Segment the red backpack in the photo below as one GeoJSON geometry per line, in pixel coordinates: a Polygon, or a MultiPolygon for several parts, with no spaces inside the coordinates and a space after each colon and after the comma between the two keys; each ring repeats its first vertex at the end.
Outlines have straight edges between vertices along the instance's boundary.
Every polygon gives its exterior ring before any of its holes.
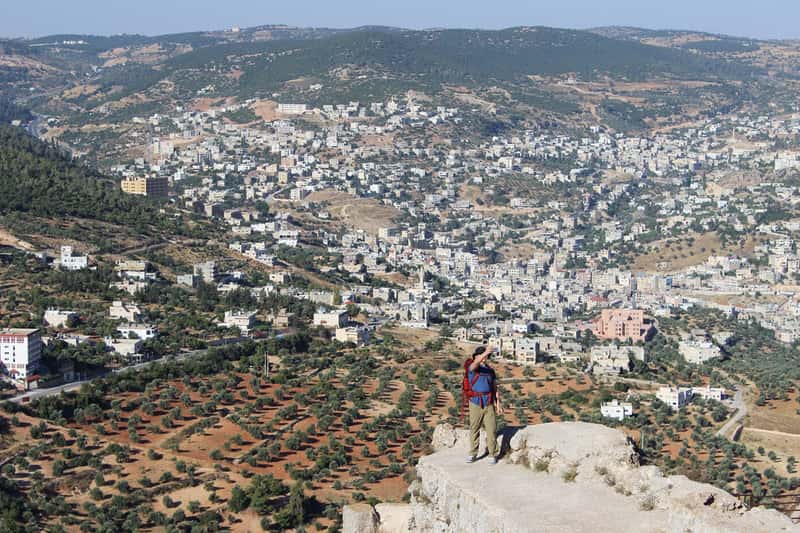
{"type": "MultiPolygon", "coordinates": [[[[462,423],[469,406],[470,399],[474,397],[484,397],[490,394],[490,402],[494,403],[494,389],[491,393],[477,392],[471,389],[480,376],[480,372],[475,371],[471,381],[469,378],[469,369],[474,359],[470,358],[465,361],[463,366],[464,370],[462,385],[461,419],[462,423]]],[[[492,383],[494,388],[494,380],[492,383]]]]}

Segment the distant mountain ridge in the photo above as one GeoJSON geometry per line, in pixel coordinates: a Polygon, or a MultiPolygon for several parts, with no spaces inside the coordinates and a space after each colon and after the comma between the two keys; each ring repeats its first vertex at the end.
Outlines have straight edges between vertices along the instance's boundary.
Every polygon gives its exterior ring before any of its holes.
{"type": "MultiPolygon", "coordinates": [[[[689,79],[725,78],[753,74],[753,68],[680,50],[601,36],[591,32],[540,27],[519,27],[502,30],[434,30],[366,29],[343,31],[312,38],[291,38],[255,40],[245,39],[207,42],[218,38],[211,35],[189,34],[163,42],[175,43],[181,39],[192,44],[192,50],[172,57],[157,66],[145,65],[137,79],[156,83],[165,79],[191,77],[194,88],[199,76],[206,76],[217,88],[228,83],[225,94],[245,96],[278,90],[283,84],[295,79],[312,79],[343,85],[348,83],[337,70],[342,68],[357,72],[357,76],[386,84],[436,91],[444,84],[480,84],[524,81],[528,75],[552,76],[573,73],[583,78],[609,76],[637,80],[663,75],[689,79]],[[238,72],[236,85],[223,78],[215,84],[214,76],[234,70],[238,72]]],[[[119,85],[119,77],[110,75],[107,83],[119,85]]]]}
{"type": "Polygon", "coordinates": [[[595,92],[573,91],[569,82],[645,82],[663,87],[644,96],[652,101],[648,116],[675,114],[686,100],[700,106],[730,106],[742,91],[729,82],[758,81],[766,75],[790,77],[792,68],[776,69],[768,60],[747,58],[747,52],[756,51],[762,42],[693,33],[622,27],[598,28],[588,31],[524,25],[500,30],[462,29],[414,30],[373,25],[348,29],[262,25],[249,28],[191,32],[156,36],[132,35],[97,36],[64,34],[3,43],[11,58],[4,65],[0,57],[0,97],[39,105],[38,94],[80,126],[101,117],[111,123],[160,112],[204,98],[254,98],[305,102],[312,106],[351,101],[375,102],[413,90],[434,97],[459,91],[482,95],[482,105],[516,113],[518,105],[551,114],[544,120],[559,119],[584,109],[592,118],[622,115],[626,124],[642,127],[643,112],[630,102],[644,97],[633,92],[622,99],[607,102],[595,92]],[[706,89],[695,90],[682,83],[702,81],[706,89]],[[581,107],[581,100],[596,100],[581,107]]]}

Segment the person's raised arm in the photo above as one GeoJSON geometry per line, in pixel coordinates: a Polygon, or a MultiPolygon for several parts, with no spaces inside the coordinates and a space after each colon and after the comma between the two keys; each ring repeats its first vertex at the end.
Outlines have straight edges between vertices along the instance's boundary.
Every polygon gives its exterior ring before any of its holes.
{"type": "Polygon", "coordinates": [[[473,360],[469,367],[469,372],[474,372],[478,367],[482,363],[483,363],[488,356],[490,352],[490,346],[486,346],[482,353],[473,357],[473,360]]]}

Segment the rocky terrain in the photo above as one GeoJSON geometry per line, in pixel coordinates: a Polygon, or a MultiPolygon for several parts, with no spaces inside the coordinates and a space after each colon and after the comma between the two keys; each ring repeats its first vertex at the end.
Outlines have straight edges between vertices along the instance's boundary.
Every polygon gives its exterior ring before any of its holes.
{"type": "Polygon", "coordinates": [[[633,446],[623,433],[601,425],[582,423],[552,423],[507,430],[500,438],[506,454],[500,465],[492,466],[486,458],[475,464],[466,464],[466,431],[443,425],[437,426],[433,439],[434,453],[421,459],[417,467],[418,480],[411,485],[411,502],[407,507],[359,505],[344,507],[344,533],[409,531],[462,532],[585,531],[601,532],[640,531],[678,532],[787,531],[800,530],[790,519],[776,511],[757,508],[748,510],[734,497],[721,489],[692,481],[683,476],[663,476],[656,466],[640,466],[633,446]]]}

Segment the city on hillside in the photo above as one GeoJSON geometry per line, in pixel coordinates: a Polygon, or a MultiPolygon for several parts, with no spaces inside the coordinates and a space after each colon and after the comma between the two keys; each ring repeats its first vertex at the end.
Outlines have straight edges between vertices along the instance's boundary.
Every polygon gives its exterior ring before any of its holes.
{"type": "MultiPolygon", "coordinates": [[[[481,511],[446,455],[461,443],[485,394],[502,443],[492,473],[523,465],[555,502],[558,488],[571,483],[636,518],[608,517],[643,532],[685,504],[696,522],[680,531],[791,530],[800,519],[800,249],[800,106],[795,87],[800,64],[799,41],[611,26],[582,31],[526,26],[500,30],[411,30],[374,26],[345,30],[274,25],[160,35],[62,35],[0,39],[0,496],[0,531],[488,531],[501,526],[467,522],[481,511]],[[565,460],[574,448],[540,454],[532,443],[549,427],[582,435],[600,452],[624,450],[591,466],[565,460]],[[717,523],[680,499],[684,481],[704,495],[717,523]],[[491,367],[491,389],[470,390],[472,375],[491,367]],[[636,475],[618,465],[620,454],[635,454],[636,475]]],[[[515,514],[502,531],[540,531],[515,514]]],[[[565,521],[558,530],[586,530],[565,521]]]]}

